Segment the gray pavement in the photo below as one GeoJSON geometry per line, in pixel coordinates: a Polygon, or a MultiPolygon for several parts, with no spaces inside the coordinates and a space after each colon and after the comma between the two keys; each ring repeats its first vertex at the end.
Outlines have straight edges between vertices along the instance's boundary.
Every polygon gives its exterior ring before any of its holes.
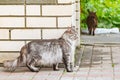
{"type": "Polygon", "coordinates": [[[93,46],[89,46],[81,45],[81,46],[76,53],[80,54],[79,61],[80,63],[78,68],[74,69],[74,72],[71,72],[69,73],[64,70],[64,68],[60,68],[60,70],[58,71],[53,71],[53,69],[51,68],[43,68],[38,72],[31,72],[28,68],[24,67],[17,68],[16,71],[12,72],[9,72],[5,71],[3,67],[0,67],[0,80],[120,80],[120,46],[118,47],[109,47],[93,46]]]}
{"type": "Polygon", "coordinates": [[[86,34],[81,34],[81,43],[84,44],[92,44],[103,43],[108,44],[106,43],[111,44],[120,44],[120,33],[116,34],[108,33],[110,34],[97,34],[94,36],[86,34]]]}

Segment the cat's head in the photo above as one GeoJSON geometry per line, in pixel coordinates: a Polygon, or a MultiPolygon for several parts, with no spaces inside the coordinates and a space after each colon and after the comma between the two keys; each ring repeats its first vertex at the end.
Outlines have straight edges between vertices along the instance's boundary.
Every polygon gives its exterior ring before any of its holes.
{"type": "Polygon", "coordinates": [[[89,16],[95,18],[96,16],[96,12],[90,11],[88,9],[89,16]]]}
{"type": "Polygon", "coordinates": [[[72,27],[70,27],[63,33],[62,38],[66,40],[72,41],[76,41],[78,38],[78,33],[73,25],[72,27]]]}

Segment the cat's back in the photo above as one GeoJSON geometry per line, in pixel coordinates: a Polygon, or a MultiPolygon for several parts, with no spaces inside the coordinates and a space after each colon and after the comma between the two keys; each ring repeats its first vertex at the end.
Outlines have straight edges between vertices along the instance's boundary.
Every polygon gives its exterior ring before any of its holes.
{"type": "Polygon", "coordinates": [[[45,48],[43,49],[56,48],[54,47],[59,48],[61,47],[62,44],[63,46],[63,40],[55,39],[44,39],[42,40],[34,40],[28,43],[28,49],[33,50],[37,50],[40,49],[38,50],[45,48]]]}
{"type": "Polygon", "coordinates": [[[39,40],[34,40],[28,43],[28,45],[48,45],[55,44],[59,44],[63,41],[62,40],[56,39],[43,39],[39,40]]]}
{"type": "Polygon", "coordinates": [[[94,12],[90,12],[87,18],[87,23],[88,27],[96,26],[97,24],[97,17],[95,13],[94,12]]]}

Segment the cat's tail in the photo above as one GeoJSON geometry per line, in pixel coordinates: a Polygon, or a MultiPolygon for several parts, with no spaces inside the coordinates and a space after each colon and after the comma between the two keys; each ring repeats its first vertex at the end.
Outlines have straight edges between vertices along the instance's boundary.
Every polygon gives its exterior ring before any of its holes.
{"type": "Polygon", "coordinates": [[[10,71],[14,71],[18,65],[18,59],[14,59],[16,60],[7,60],[3,62],[3,65],[5,69],[10,71]]]}
{"type": "Polygon", "coordinates": [[[25,66],[26,62],[26,61],[27,47],[25,46],[23,47],[22,48],[20,52],[20,56],[14,60],[7,60],[3,62],[3,64],[4,68],[10,71],[15,71],[16,68],[20,66],[25,66]]]}

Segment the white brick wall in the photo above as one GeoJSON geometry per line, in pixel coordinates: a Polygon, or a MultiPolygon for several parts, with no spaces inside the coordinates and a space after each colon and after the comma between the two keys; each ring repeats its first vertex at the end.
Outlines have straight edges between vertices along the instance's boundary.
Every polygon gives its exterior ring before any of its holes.
{"type": "Polygon", "coordinates": [[[28,17],[27,20],[27,27],[56,27],[56,18],[46,17],[28,17]]]}
{"type": "Polygon", "coordinates": [[[61,36],[67,28],[67,27],[71,25],[72,20],[71,19],[73,11],[75,11],[76,10],[72,10],[72,3],[71,5],[72,0],[58,0],[57,3],[58,4],[48,4],[44,5],[40,4],[35,5],[35,4],[30,5],[30,4],[25,6],[25,4],[23,5],[0,5],[0,63],[4,60],[8,59],[8,60],[16,58],[19,55],[16,52],[20,51],[21,47],[26,43],[32,40],[39,39],[56,39],[60,37],[62,37],[61,36]],[[8,53],[9,52],[11,53],[8,53]]]}
{"type": "Polygon", "coordinates": [[[0,15],[24,15],[24,6],[22,5],[11,5],[13,6],[9,5],[0,5],[0,15]]]}
{"type": "Polygon", "coordinates": [[[71,0],[58,0],[58,3],[71,3],[73,1],[71,0]]]}
{"type": "Polygon", "coordinates": [[[0,39],[9,39],[9,29],[0,29],[0,39]]]}
{"type": "Polygon", "coordinates": [[[27,15],[40,15],[40,5],[27,5],[26,8],[27,13],[26,11],[27,15]]]}
{"type": "Polygon", "coordinates": [[[0,27],[24,27],[24,18],[16,17],[0,17],[0,27]]]}
{"type": "Polygon", "coordinates": [[[24,41],[0,41],[0,51],[19,51],[24,44],[25,44],[24,41]]]}
{"type": "Polygon", "coordinates": [[[11,33],[11,39],[20,39],[18,40],[27,39],[41,39],[41,30],[37,29],[21,29],[17,30],[12,30],[11,33]]]}
{"type": "Polygon", "coordinates": [[[42,7],[43,13],[42,11],[42,15],[46,16],[51,15],[49,16],[54,16],[58,15],[56,16],[68,15],[72,15],[72,6],[70,5],[45,5],[42,7]]]}
{"type": "Polygon", "coordinates": [[[43,30],[43,39],[56,39],[60,38],[62,34],[63,34],[66,29],[47,29],[43,30]]]}
{"type": "Polygon", "coordinates": [[[17,58],[20,54],[21,53],[0,53],[0,63],[3,63],[3,61],[8,60],[12,60],[17,58]]]}
{"type": "Polygon", "coordinates": [[[71,18],[72,17],[59,17],[58,20],[58,27],[66,27],[71,26],[71,21],[72,23],[71,18]]]}

